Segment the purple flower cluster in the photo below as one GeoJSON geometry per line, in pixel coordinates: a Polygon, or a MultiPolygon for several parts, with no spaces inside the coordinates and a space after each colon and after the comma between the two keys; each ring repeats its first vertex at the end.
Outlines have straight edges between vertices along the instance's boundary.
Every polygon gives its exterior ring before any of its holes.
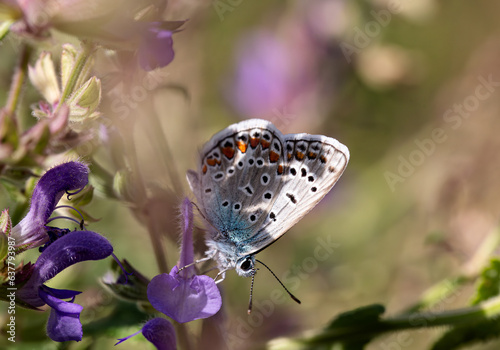
{"type": "Polygon", "coordinates": [[[48,336],[55,341],[82,340],[82,326],[79,319],[83,307],[74,303],[75,296],[82,292],[70,290],[61,290],[48,287],[44,284],[68,267],[80,262],[90,260],[101,260],[113,254],[113,247],[107,239],[92,231],[72,231],[47,226],[50,217],[55,209],[58,202],[64,193],[82,189],[88,182],[89,169],[85,164],[78,162],[68,162],[55,167],[46,172],[37,183],[32,196],[30,210],[20,223],[14,227],[10,233],[10,237],[15,240],[18,251],[34,248],[46,243],[45,248],[30,271],[29,279],[16,293],[16,298],[25,305],[35,308],[47,305],[51,308],[47,329],[48,336]]]}
{"type": "MultiPolygon", "coordinates": [[[[29,211],[25,218],[11,230],[11,237],[16,240],[17,251],[43,246],[43,251],[29,271],[29,277],[16,293],[16,298],[25,305],[35,309],[47,305],[51,308],[49,319],[47,325],[47,334],[53,341],[80,341],[83,335],[80,317],[83,307],[75,302],[75,297],[82,292],[71,290],[61,290],[48,287],[45,283],[68,267],[80,262],[90,260],[101,260],[113,254],[113,247],[108,240],[95,232],[83,230],[74,231],[48,226],[49,219],[64,193],[81,190],[88,182],[89,169],[85,164],[78,162],[68,162],[48,170],[39,180],[34,190],[29,211]]],[[[169,274],[160,274],[153,278],[147,287],[147,295],[150,303],[157,311],[180,323],[184,323],[212,316],[220,310],[222,302],[220,293],[213,279],[207,276],[197,275],[194,265],[193,236],[193,204],[186,198],[181,207],[183,220],[181,253],[178,265],[173,267],[169,274]]],[[[119,343],[141,332],[158,349],[174,349],[176,342],[174,326],[167,320],[161,317],[148,320],[140,331],[120,340],[119,343]]]]}
{"type": "MultiPolygon", "coordinates": [[[[187,197],[182,203],[181,210],[183,219],[181,252],[178,265],[174,266],[169,274],[161,274],[154,277],[148,285],[147,293],[149,301],[155,309],[179,323],[184,323],[213,316],[219,311],[222,305],[222,301],[220,292],[212,278],[202,275],[197,275],[193,264],[194,260],[193,241],[192,235],[193,231],[193,205],[187,197]]],[[[143,335],[159,349],[171,349],[175,347],[161,346],[151,339],[156,339],[153,334],[162,334],[168,344],[175,344],[175,336],[173,326],[163,318],[155,318],[146,323],[142,329],[143,335]]],[[[139,333],[138,332],[120,340],[118,344],[139,333]]]]}

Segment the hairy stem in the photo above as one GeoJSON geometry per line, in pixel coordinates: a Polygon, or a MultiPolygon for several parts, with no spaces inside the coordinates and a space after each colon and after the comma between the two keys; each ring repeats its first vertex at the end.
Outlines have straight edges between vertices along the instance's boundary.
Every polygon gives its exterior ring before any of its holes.
{"type": "Polygon", "coordinates": [[[10,116],[14,115],[20,100],[22,92],[22,89],[26,76],[28,65],[29,60],[33,51],[31,47],[26,44],[22,44],[20,48],[19,58],[18,63],[15,69],[6,105],[4,111],[10,116]]]}

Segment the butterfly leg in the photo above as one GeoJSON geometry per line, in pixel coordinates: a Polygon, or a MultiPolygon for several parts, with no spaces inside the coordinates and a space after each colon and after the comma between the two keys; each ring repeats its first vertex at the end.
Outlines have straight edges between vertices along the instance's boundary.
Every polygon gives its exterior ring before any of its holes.
{"type": "Polygon", "coordinates": [[[225,279],[227,268],[226,270],[220,271],[216,276],[214,279],[215,283],[217,284],[221,282],[225,279]],[[221,277],[220,278],[220,279],[217,278],[221,277]]]}
{"type": "Polygon", "coordinates": [[[210,256],[208,256],[201,259],[195,260],[194,262],[184,266],[180,268],[177,272],[178,273],[186,268],[209,260],[213,258],[210,256]]]}

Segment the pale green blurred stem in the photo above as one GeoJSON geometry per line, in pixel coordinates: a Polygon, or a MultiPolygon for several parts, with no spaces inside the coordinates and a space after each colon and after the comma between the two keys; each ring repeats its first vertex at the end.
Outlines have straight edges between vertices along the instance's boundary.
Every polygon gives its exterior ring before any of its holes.
{"type": "MultiPolygon", "coordinates": [[[[125,142],[126,152],[131,167],[135,185],[138,195],[136,199],[136,209],[132,210],[146,210],[145,206],[147,202],[147,194],[143,177],[141,173],[135,146],[135,142],[125,142]]],[[[169,273],[166,255],[164,247],[161,233],[156,231],[154,223],[147,219],[147,227],[157,264],[158,269],[160,273],[169,273]]],[[[133,129],[132,127],[130,128],[126,128],[123,130],[129,134],[124,136],[126,140],[134,140],[133,129]]]]}
{"type": "Polygon", "coordinates": [[[154,223],[151,223],[151,220],[148,220],[148,226],[147,224],[148,231],[150,235],[152,244],[156,259],[158,268],[160,273],[167,273],[169,272],[166,258],[166,254],[165,250],[163,246],[163,241],[161,233],[156,230],[154,223]]]}
{"type": "Polygon", "coordinates": [[[148,119],[149,123],[144,123],[147,125],[148,131],[151,135],[151,141],[153,145],[157,150],[157,154],[165,166],[165,167],[170,179],[172,187],[179,199],[183,195],[182,189],[183,187],[178,175],[178,171],[177,171],[167,139],[165,137],[161,123],[159,119],[158,113],[152,112],[148,119]]]}
{"type": "Polygon", "coordinates": [[[88,43],[82,43],[81,47],[82,47],[75,61],[75,64],[68,79],[67,83],[64,87],[61,95],[60,102],[56,108],[55,115],[60,108],[63,102],[67,100],[71,95],[74,91],[76,83],[89,58],[90,58],[94,49],[92,44],[88,43]]]}
{"type": "Polygon", "coordinates": [[[186,326],[187,325],[176,322],[174,322],[176,330],[177,339],[179,344],[179,348],[185,350],[189,350],[193,349],[193,346],[190,340],[187,330],[186,326]]]}
{"type": "Polygon", "coordinates": [[[500,243],[500,230],[497,225],[484,240],[481,245],[476,251],[474,255],[463,267],[463,273],[456,277],[443,280],[425,291],[423,295],[418,302],[406,309],[403,313],[415,312],[422,309],[431,307],[443,301],[458,290],[462,286],[475,280],[500,243]]]}
{"type": "Polygon", "coordinates": [[[20,52],[19,56],[18,65],[16,66],[12,81],[10,88],[8,97],[5,108],[5,112],[10,116],[13,116],[21,99],[22,89],[26,76],[28,65],[29,60],[33,51],[31,47],[25,43],[20,46],[20,52]]]}

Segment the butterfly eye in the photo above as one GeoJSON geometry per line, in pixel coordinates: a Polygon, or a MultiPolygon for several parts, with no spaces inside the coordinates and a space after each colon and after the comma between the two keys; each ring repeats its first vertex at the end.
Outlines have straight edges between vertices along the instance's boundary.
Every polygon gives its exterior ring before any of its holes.
{"type": "Polygon", "coordinates": [[[244,271],[248,271],[252,269],[254,265],[251,259],[250,258],[246,258],[246,259],[242,261],[240,265],[240,269],[244,271]]]}

